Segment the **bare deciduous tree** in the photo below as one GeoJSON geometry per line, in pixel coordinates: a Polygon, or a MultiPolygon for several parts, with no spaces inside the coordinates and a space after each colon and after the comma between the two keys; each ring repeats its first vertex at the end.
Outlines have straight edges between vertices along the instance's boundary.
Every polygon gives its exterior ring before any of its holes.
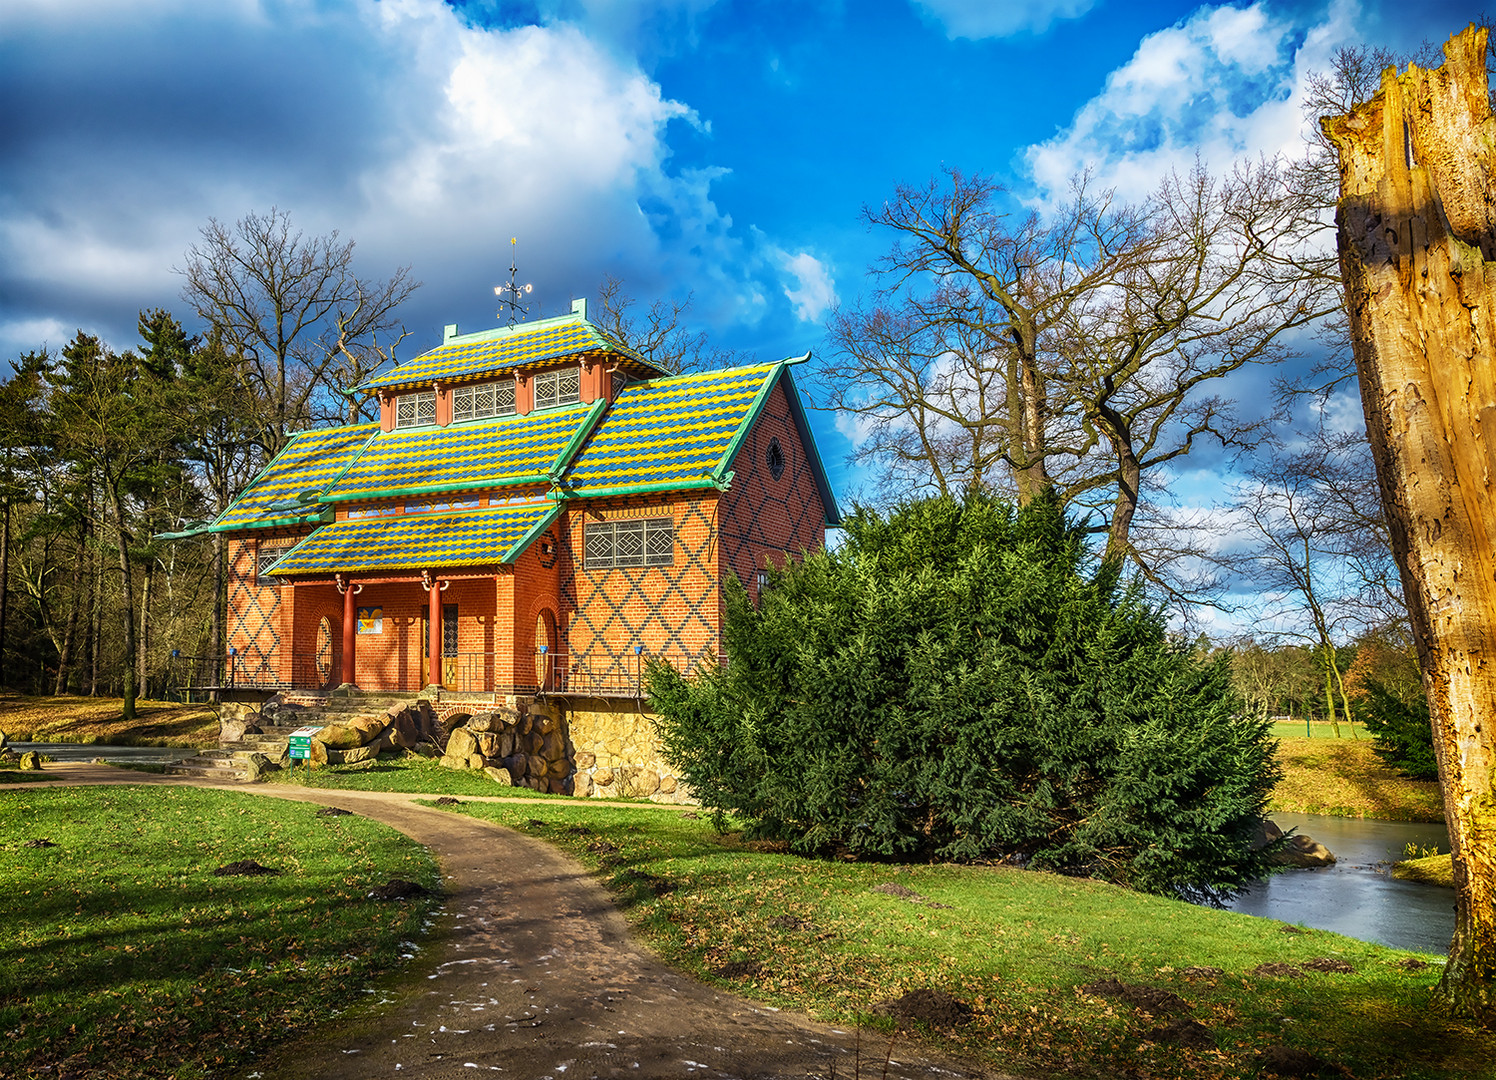
{"type": "Polygon", "coordinates": [[[638,301],[627,293],[621,279],[610,274],[605,276],[599,288],[602,317],[598,324],[624,344],[668,372],[679,373],[731,366],[740,359],[734,351],[712,348],[706,331],[690,331],[681,322],[693,303],[689,295],[685,301],[656,300],[645,310],[636,312],[638,301]]]}
{"type": "Polygon", "coordinates": [[[1237,418],[1229,403],[1209,393],[1212,384],[1248,364],[1273,364],[1290,354],[1289,333],[1323,316],[1337,300],[1323,278],[1304,274],[1296,259],[1305,234],[1278,168],[1259,164],[1214,179],[1202,169],[1169,178],[1141,205],[1120,205],[1079,177],[1067,202],[1046,218],[1032,213],[1016,222],[1002,212],[1000,187],[954,171],[921,187],[900,187],[891,201],[865,213],[871,224],[894,233],[892,252],[874,268],[881,284],[871,303],[838,312],[830,329],[836,348],[819,370],[833,406],[858,416],[870,431],[862,453],[889,462],[897,479],[954,494],[973,488],[1010,489],[1023,502],[1048,489],[1101,513],[1109,557],[1132,560],[1148,574],[1158,567],[1132,540],[1149,482],[1207,436],[1229,447],[1251,446],[1260,435],[1257,420],[1237,418]]]}
{"type": "Polygon", "coordinates": [[[403,338],[394,311],[419,285],[403,267],[386,281],[365,281],[353,269],[354,242],[340,240],[338,233],[309,238],[292,228],[289,215],[274,207],[268,214],[249,213],[231,228],[213,219],[201,231],[201,242],[187,251],[182,295],[218,337],[234,361],[241,382],[260,404],[256,438],[268,456],[278,452],[295,429],[317,421],[343,419],[346,408],[358,412],[338,394],[337,382],[355,383],[389,356],[392,344],[403,338]]]}

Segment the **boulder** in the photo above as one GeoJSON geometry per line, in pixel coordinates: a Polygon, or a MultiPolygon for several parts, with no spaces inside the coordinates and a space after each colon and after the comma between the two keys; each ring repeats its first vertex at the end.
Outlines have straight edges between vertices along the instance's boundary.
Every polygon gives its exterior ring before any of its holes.
{"type": "Polygon", "coordinates": [[[1300,868],[1316,868],[1336,864],[1337,858],[1321,844],[1304,834],[1296,834],[1290,838],[1288,844],[1271,858],[1272,864],[1300,868]]]}
{"type": "Polygon", "coordinates": [[[499,745],[497,753],[499,757],[508,757],[514,754],[516,746],[516,735],[511,731],[507,730],[499,736],[499,745]]]}
{"type": "Polygon", "coordinates": [[[329,749],[345,750],[363,746],[366,740],[363,733],[350,727],[339,725],[329,725],[322,728],[316,737],[329,749]]]}
{"type": "Polygon", "coordinates": [[[579,797],[587,797],[591,795],[593,790],[592,776],[585,772],[577,772],[571,779],[573,786],[573,794],[579,797]]]}
{"type": "Polygon", "coordinates": [[[391,726],[387,730],[392,745],[405,749],[414,749],[421,741],[421,733],[418,714],[407,708],[402,708],[394,718],[391,726]]]}
{"type": "Polygon", "coordinates": [[[363,745],[367,745],[376,739],[385,730],[389,723],[388,717],[377,715],[361,715],[353,718],[348,722],[347,727],[359,733],[363,740],[363,745]]]}
{"type": "Polygon", "coordinates": [[[470,725],[468,730],[476,741],[479,752],[486,757],[501,757],[506,756],[501,752],[502,736],[491,731],[482,731],[472,732],[470,725]]]}
{"type": "Polygon", "coordinates": [[[485,766],[485,761],[482,754],[475,752],[468,755],[467,759],[469,768],[475,770],[482,770],[485,766]]]}
{"type": "Polygon", "coordinates": [[[503,767],[507,769],[516,777],[523,777],[528,771],[528,758],[522,754],[515,754],[504,758],[502,762],[503,767]]]}
{"type": "Polygon", "coordinates": [[[459,727],[452,732],[448,738],[446,745],[446,756],[465,758],[479,752],[479,743],[476,737],[465,728],[459,727]]]}
{"type": "Polygon", "coordinates": [[[543,736],[552,734],[558,730],[559,722],[555,716],[545,712],[535,713],[532,719],[532,729],[543,736]]]}
{"type": "Polygon", "coordinates": [[[612,768],[602,767],[596,769],[593,774],[593,780],[596,785],[601,786],[608,786],[613,785],[615,778],[612,768]]]}
{"type": "Polygon", "coordinates": [[[595,754],[588,752],[583,752],[576,755],[575,762],[578,769],[591,769],[596,763],[596,758],[595,754]]]}
{"type": "Polygon", "coordinates": [[[677,788],[677,781],[675,777],[666,775],[659,778],[659,792],[665,794],[671,794],[675,792],[677,788]]]}
{"type": "Polygon", "coordinates": [[[374,760],[377,756],[378,750],[373,744],[339,751],[335,750],[329,752],[329,762],[335,764],[355,764],[374,760]]]}
{"type": "Polygon", "coordinates": [[[565,740],[559,731],[553,729],[548,733],[544,734],[541,741],[540,753],[546,760],[554,762],[564,759],[566,751],[565,740]]]}
{"type": "Polygon", "coordinates": [[[456,770],[466,770],[469,766],[468,758],[449,755],[445,755],[440,758],[440,765],[456,770]]]}
{"type": "Polygon", "coordinates": [[[1280,828],[1271,819],[1263,819],[1257,826],[1250,846],[1253,851],[1260,850],[1276,842],[1282,838],[1283,834],[1280,828]]]}
{"type": "Polygon", "coordinates": [[[421,757],[429,759],[438,758],[442,756],[441,751],[429,742],[421,742],[411,750],[413,753],[421,757]]]}
{"type": "Polygon", "coordinates": [[[306,760],[310,768],[318,768],[328,765],[330,761],[330,748],[316,736],[309,740],[309,755],[306,760]]]}
{"type": "Polygon", "coordinates": [[[488,776],[498,784],[502,786],[513,786],[513,779],[509,771],[505,768],[492,766],[485,766],[483,770],[488,776]]]}
{"type": "Polygon", "coordinates": [[[516,725],[516,732],[520,735],[528,735],[532,731],[533,719],[528,713],[520,717],[516,725]]]}
{"type": "Polygon", "coordinates": [[[42,769],[41,756],[37,751],[28,751],[20,755],[19,764],[20,770],[27,770],[38,771],[42,769]]]}
{"type": "Polygon", "coordinates": [[[646,796],[654,794],[659,788],[659,776],[651,770],[635,767],[624,767],[619,770],[619,780],[620,794],[627,796],[646,796]]]}
{"type": "Polygon", "coordinates": [[[220,726],[218,738],[220,742],[236,742],[241,741],[251,723],[243,714],[231,714],[226,710],[220,713],[220,726]]]}
{"type": "Polygon", "coordinates": [[[251,782],[260,782],[266,773],[276,771],[277,767],[265,754],[256,752],[248,755],[244,760],[246,781],[251,782]]]}
{"type": "Polygon", "coordinates": [[[541,779],[545,777],[547,769],[547,763],[543,758],[536,756],[527,756],[527,775],[534,779],[541,779]]]}
{"type": "Polygon", "coordinates": [[[547,780],[545,790],[551,794],[565,794],[565,781],[559,778],[552,778],[547,780]]]}

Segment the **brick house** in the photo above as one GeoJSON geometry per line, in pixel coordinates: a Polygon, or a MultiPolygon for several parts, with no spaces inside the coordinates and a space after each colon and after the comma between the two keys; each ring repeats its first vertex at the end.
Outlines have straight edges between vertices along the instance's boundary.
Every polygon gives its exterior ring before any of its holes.
{"type": "Polygon", "coordinates": [[[464,702],[553,709],[566,719],[579,757],[598,773],[630,768],[661,776],[638,684],[645,657],[661,657],[688,671],[719,651],[724,585],[733,575],[756,597],[769,565],[819,547],[839,514],[786,361],[671,377],[591,323],[581,300],[570,315],[464,335],[451,325],[436,349],[366,380],[356,390],[378,398],[380,421],[297,434],[211,526],[228,544],[228,679],[234,686],[315,693],[350,684],[363,691],[429,696],[451,709],[464,702]]]}

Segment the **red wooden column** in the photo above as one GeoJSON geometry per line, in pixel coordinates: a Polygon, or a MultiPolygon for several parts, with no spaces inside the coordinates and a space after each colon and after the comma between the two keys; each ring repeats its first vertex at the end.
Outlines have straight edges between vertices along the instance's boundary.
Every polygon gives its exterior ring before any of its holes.
{"type": "Polygon", "coordinates": [[[341,575],[337,575],[337,587],[343,596],[342,636],[343,676],[342,682],[346,685],[355,684],[356,664],[356,616],[355,597],[363,588],[354,585],[341,575]]]}
{"type": "Polygon", "coordinates": [[[442,681],[442,639],[440,594],[442,590],[436,578],[423,570],[423,584],[428,592],[428,632],[429,686],[440,686],[442,681]]]}

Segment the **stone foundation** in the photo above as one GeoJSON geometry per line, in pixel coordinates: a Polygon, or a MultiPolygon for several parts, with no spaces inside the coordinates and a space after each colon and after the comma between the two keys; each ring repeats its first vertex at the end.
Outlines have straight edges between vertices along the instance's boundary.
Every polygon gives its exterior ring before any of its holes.
{"type": "MultiPolygon", "coordinates": [[[[695,800],[660,756],[653,715],[632,704],[602,699],[574,699],[564,711],[563,721],[575,770],[573,777],[574,794],[596,797],[645,797],[657,802],[688,804],[695,800]]],[[[531,712],[548,706],[532,705],[531,712]]]]}

